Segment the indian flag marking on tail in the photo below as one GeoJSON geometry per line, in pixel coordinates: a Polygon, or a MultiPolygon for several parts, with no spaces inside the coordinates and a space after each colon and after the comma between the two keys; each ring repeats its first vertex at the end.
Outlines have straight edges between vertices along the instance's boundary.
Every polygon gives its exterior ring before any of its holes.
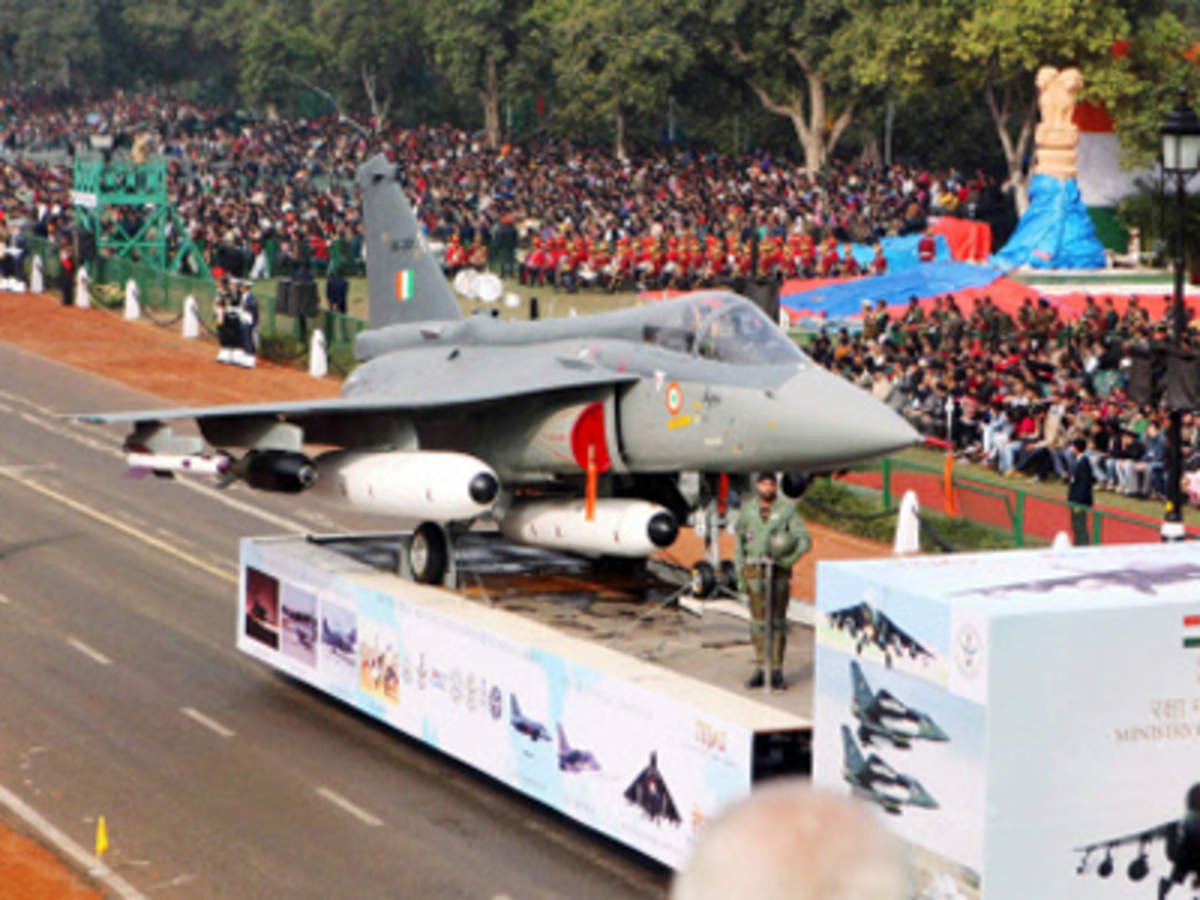
{"type": "Polygon", "coordinates": [[[397,302],[404,302],[413,298],[414,294],[414,274],[412,269],[406,269],[397,272],[395,276],[395,291],[397,302]]]}
{"type": "Polygon", "coordinates": [[[1200,649],[1200,615],[1190,615],[1183,618],[1184,631],[1183,642],[1184,649],[1200,649]]]}

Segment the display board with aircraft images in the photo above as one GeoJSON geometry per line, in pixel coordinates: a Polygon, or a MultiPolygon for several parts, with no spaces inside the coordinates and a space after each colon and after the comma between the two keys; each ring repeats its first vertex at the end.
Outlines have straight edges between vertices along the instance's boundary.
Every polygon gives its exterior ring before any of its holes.
{"type": "Polygon", "coordinates": [[[943,899],[983,897],[1191,898],[1200,895],[1200,545],[1180,543],[821,564],[818,580],[814,713],[814,782],[870,802],[889,827],[913,846],[918,864],[918,897],[943,899]]]}
{"type": "MultiPolygon", "coordinates": [[[[239,649],[474,767],[545,804],[668,865],[682,866],[699,831],[722,807],[750,792],[753,733],[737,723],[722,720],[617,675],[575,662],[547,648],[523,643],[418,601],[410,602],[349,577],[329,577],[327,572],[251,539],[242,543],[242,597],[238,638],[239,649]]],[[[434,590],[394,580],[408,592],[434,590]]]]}

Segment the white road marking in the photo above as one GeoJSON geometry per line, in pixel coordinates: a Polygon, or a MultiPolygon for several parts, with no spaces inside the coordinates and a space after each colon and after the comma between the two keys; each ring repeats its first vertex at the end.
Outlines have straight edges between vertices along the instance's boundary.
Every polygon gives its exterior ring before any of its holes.
{"type": "Polygon", "coordinates": [[[10,598],[3,594],[0,594],[0,605],[9,605],[11,602],[10,598]]]}
{"type": "Polygon", "coordinates": [[[19,474],[25,474],[30,472],[51,470],[57,467],[51,463],[43,463],[41,464],[27,464],[23,465],[19,464],[0,466],[0,469],[6,473],[19,474]]]}
{"type": "Polygon", "coordinates": [[[39,493],[89,517],[108,525],[161,551],[190,564],[218,578],[234,583],[238,582],[238,575],[234,571],[214,565],[169,543],[122,522],[85,504],[29,478],[0,469],[0,475],[39,493]]]}
{"type": "Polygon", "coordinates": [[[0,785],[0,803],[19,818],[42,838],[77,865],[99,881],[116,896],[126,900],[148,900],[143,894],[46,819],[43,815],[23,801],[19,796],[0,785]]]}
{"type": "Polygon", "coordinates": [[[186,716],[224,738],[230,738],[236,733],[222,724],[191,707],[183,707],[179,710],[186,716]]]}
{"type": "MultiPolygon", "coordinates": [[[[117,446],[77,433],[75,429],[81,427],[59,424],[62,415],[33,404],[29,404],[52,420],[48,421],[37,416],[11,409],[0,404],[0,409],[13,412],[28,423],[63,438],[68,439],[88,448],[123,461],[125,457],[124,451],[117,446]]],[[[175,481],[181,486],[206,495],[211,499],[244,513],[290,531],[305,532],[310,529],[302,522],[272,513],[240,500],[201,482],[180,478],[175,481]]],[[[317,513],[314,518],[318,525],[328,518],[317,513]]],[[[0,395],[14,399],[10,394],[0,391],[0,395]]]]}
{"type": "Polygon", "coordinates": [[[66,642],[76,650],[101,665],[107,666],[112,664],[112,660],[99,651],[91,647],[82,641],[73,637],[69,637],[66,642]]]}
{"type": "Polygon", "coordinates": [[[377,827],[383,824],[382,820],[367,812],[327,787],[320,787],[315,791],[319,796],[342,809],[365,824],[373,827],[377,827]]]}

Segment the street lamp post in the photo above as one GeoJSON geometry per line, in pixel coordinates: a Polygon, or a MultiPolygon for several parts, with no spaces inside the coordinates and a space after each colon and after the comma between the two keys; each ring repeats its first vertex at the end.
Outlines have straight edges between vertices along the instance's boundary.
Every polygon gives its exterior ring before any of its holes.
{"type": "MultiPolygon", "coordinates": [[[[1184,303],[1184,263],[1183,240],[1185,188],[1188,180],[1200,167],[1200,119],[1187,103],[1187,89],[1180,88],[1178,104],[1169,114],[1161,130],[1163,171],[1165,175],[1174,175],[1176,182],[1176,218],[1174,238],[1174,299],[1171,323],[1171,343],[1177,352],[1182,346],[1186,323],[1184,303]]],[[[1185,535],[1182,512],[1182,409],[1171,408],[1169,426],[1170,453],[1168,461],[1168,494],[1161,534],[1164,541],[1182,540],[1185,535]]]]}

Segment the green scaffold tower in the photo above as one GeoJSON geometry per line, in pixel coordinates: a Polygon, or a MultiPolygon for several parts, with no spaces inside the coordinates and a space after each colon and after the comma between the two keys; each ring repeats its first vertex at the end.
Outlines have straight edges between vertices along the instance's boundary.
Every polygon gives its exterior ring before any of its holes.
{"type": "Polygon", "coordinates": [[[165,271],[179,272],[185,260],[190,260],[195,272],[210,280],[212,276],[202,253],[191,237],[180,215],[168,198],[167,162],[159,157],[139,163],[128,159],[76,158],[72,198],[76,228],[94,235],[97,254],[139,261],[165,271]],[[137,228],[132,233],[125,227],[124,218],[119,211],[122,207],[138,209],[137,228]]]}

